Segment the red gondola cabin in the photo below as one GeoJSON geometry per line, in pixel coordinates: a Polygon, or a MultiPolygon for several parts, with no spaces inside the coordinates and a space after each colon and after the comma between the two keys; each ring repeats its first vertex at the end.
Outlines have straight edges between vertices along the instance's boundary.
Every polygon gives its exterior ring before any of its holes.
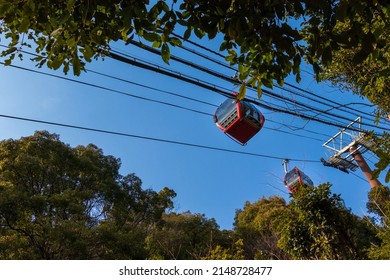
{"type": "Polygon", "coordinates": [[[303,185],[312,186],[314,185],[313,181],[304,173],[301,171],[296,167],[293,167],[295,168],[286,173],[285,177],[284,178],[284,184],[289,191],[292,192],[297,191],[298,187],[303,185]]]}
{"type": "Polygon", "coordinates": [[[263,115],[259,112],[255,106],[248,102],[244,101],[237,100],[233,98],[229,98],[221,104],[217,109],[214,115],[214,120],[217,126],[225,133],[236,141],[242,145],[245,145],[256,133],[260,131],[263,126],[265,120],[263,115]]]}

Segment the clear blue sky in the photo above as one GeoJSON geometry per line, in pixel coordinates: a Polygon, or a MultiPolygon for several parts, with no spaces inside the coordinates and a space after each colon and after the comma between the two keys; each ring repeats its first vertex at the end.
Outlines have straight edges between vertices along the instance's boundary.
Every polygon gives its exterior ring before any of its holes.
{"type": "MultiPolygon", "coordinates": [[[[309,175],[316,185],[328,182],[333,183],[332,192],[342,195],[345,202],[357,215],[364,215],[367,193],[370,189],[359,169],[353,176],[322,165],[318,160],[326,155],[327,150],[321,145],[338,131],[336,127],[303,120],[298,117],[260,109],[266,118],[265,127],[245,146],[241,146],[230,139],[215,126],[212,117],[127,96],[93,87],[0,65],[0,114],[67,124],[196,144],[284,158],[295,158],[303,161],[291,161],[290,168],[296,166],[309,175]],[[281,130],[307,137],[303,138],[275,130],[281,130]],[[304,130],[292,130],[287,126],[304,127],[304,130]]],[[[61,135],[61,140],[73,146],[94,143],[106,153],[122,159],[121,174],[134,173],[142,179],[144,188],[151,188],[157,191],[166,186],[176,191],[175,212],[189,211],[204,214],[209,218],[214,218],[223,230],[232,228],[236,209],[242,209],[246,200],[253,202],[264,196],[280,195],[289,201],[289,195],[282,183],[284,173],[281,159],[272,159],[171,144],[160,142],[104,134],[4,118],[0,118],[0,140],[31,135],[37,130],[46,130],[61,135]]],[[[106,58],[104,61],[95,61],[87,65],[88,69],[149,86],[205,101],[214,104],[219,104],[226,99],[221,95],[181,81],[106,58]]],[[[65,77],[135,95],[167,102],[213,114],[215,107],[190,101],[160,92],[105,77],[89,72],[75,78],[71,73],[65,77]]],[[[238,90],[237,86],[173,61],[168,66],[163,63],[160,57],[131,46],[116,44],[115,48],[129,54],[225,88],[229,91],[238,90]]],[[[366,100],[348,93],[342,93],[325,83],[317,84],[310,73],[302,72],[302,81],[299,85],[294,82],[294,78],[288,79],[290,83],[340,103],[361,102],[369,104],[366,100]]],[[[234,75],[233,71],[177,48],[173,48],[171,53],[229,76],[234,75]]],[[[35,68],[26,54],[22,62],[15,60],[14,65],[62,76],[62,71],[35,68]]],[[[319,108],[329,108],[315,102],[294,95],[284,90],[275,88],[274,92],[319,108]]],[[[267,104],[272,103],[292,111],[311,114],[293,105],[264,96],[262,101],[267,104]]],[[[354,108],[371,113],[374,108],[361,105],[350,105],[354,108]]],[[[201,44],[217,50],[217,44],[204,39],[201,44]]],[[[186,45],[191,48],[217,59],[223,60],[194,46],[186,45]]],[[[335,113],[354,119],[354,117],[334,109],[335,113]]],[[[302,67],[306,71],[311,72],[309,67],[302,67]]],[[[325,114],[318,117],[329,119],[325,114]]]]}

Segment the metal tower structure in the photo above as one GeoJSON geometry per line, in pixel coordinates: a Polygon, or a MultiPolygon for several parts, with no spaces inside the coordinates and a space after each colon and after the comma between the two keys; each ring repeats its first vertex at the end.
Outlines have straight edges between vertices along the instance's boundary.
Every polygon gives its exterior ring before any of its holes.
{"type": "Polygon", "coordinates": [[[375,142],[368,137],[367,133],[362,130],[361,125],[361,117],[358,117],[346,127],[341,130],[335,135],[322,145],[329,149],[330,155],[328,161],[321,159],[322,163],[326,166],[331,166],[347,173],[350,171],[355,171],[360,167],[363,173],[370,184],[371,187],[381,185],[379,181],[372,178],[372,171],[364,159],[362,154],[375,147],[375,142]]]}

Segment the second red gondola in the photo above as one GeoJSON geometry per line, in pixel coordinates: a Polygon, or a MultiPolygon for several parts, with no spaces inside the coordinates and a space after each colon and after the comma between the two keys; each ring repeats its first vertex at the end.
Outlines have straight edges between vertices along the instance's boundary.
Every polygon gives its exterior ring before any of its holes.
{"type": "Polygon", "coordinates": [[[286,173],[286,174],[283,181],[285,186],[291,192],[297,191],[298,187],[299,187],[303,185],[312,186],[314,185],[313,181],[303,172],[296,167],[293,168],[293,169],[286,173]]]}

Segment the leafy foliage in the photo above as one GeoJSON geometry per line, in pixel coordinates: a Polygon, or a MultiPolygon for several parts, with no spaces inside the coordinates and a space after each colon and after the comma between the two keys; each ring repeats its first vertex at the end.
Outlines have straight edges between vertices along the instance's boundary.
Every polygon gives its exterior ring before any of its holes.
{"type": "Polygon", "coordinates": [[[369,224],[364,220],[352,214],[350,210],[346,209],[340,196],[331,193],[329,184],[324,184],[317,187],[317,188],[306,186],[294,193],[294,197],[288,206],[291,210],[288,221],[282,232],[282,236],[280,240],[280,246],[289,253],[295,259],[363,259],[367,258],[367,251],[371,244],[375,240],[373,231],[369,224]]]}
{"type": "Polygon", "coordinates": [[[377,223],[377,237],[381,240],[380,244],[376,246],[372,246],[369,252],[370,258],[375,259],[390,259],[390,229],[389,225],[390,209],[390,188],[383,186],[379,186],[371,190],[369,194],[369,200],[367,204],[368,211],[373,214],[380,220],[377,223]]]}
{"type": "Polygon", "coordinates": [[[248,259],[289,259],[289,255],[282,251],[278,246],[278,241],[281,237],[280,233],[283,226],[286,222],[285,218],[288,211],[285,199],[275,196],[268,198],[263,198],[254,203],[246,202],[243,210],[239,210],[236,212],[235,223],[235,232],[243,241],[245,257],[248,259]]]}
{"type": "MultiPolygon", "coordinates": [[[[350,90],[354,93],[365,97],[380,108],[379,114],[387,116],[390,111],[390,86],[386,81],[390,73],[390,39],[389,22],[383,16],[384,13],[389,14],[389,6],[375,15],[367,14],[363,11],[354,18],[347,18],[335,26],[335,36],[342,38],[347,31],[355,28],[356,25],[360,25],[365,33],[355,35],[363,38],[362,42],[356,42],[352,48],[335,50],[332,54],[333,58],[332,63],[326,66],[323,78],[329,80],[335,85],[342,89],[350,90]]],[[[349,43],[346,40],[345,44],[349,43]]]]}
{"type": "Polygon", "coordinates": [[[164,214],[159,226],[149,238],[149,248],[151,248],[152,258],[165,259],[200,259],[206,255],[209,251],[211,246],[220,238],[220,232],[217,224],[214,219],[208,219],[202,214],[193,214],[189,212],[185,212],[180,214],[174,213],[164,214]]]}
{"type": "MultiPolygon", "coordinates": [[[[35,1],[31,0],[17,1],[0,0],[0,34],[4,33],[6,37],[12,41],[8,44],[11,48],[1,54],[9,57],[8,65],[14,57],[18,47],[25,46],[32,47],[39,56],[34,59],[39,67],[45,64],[50,68],[57,69],[63,66],[63,70],[66,74],[72,65],[74,75],[80,75],[80,71],[84,69],[85,63],[104,55],[105,51],[109,49],[109,43],[113,41],[122,40],[126,42],[133,37],[135,33],[149,41],[157,42],[165,49],[167,49],[167,43],[177,44],[177,39],[171,39],[168,35],[172,28],[169,24],[171,17],[176,17],[163,0],[159,1],[152,7],[148,9],[149,0],[137,0],[123,1],[119,0],[99,1],[72,0],[48,1],[35,1]],[[157,33],[156,28],[166,29],[157,33]],[[163,13],[163,18],[157,18],[163,13]]],[[[169,52],[165,51],[163,57],[164,61],[169,59],[169,52]]]]}
{"type": "Polygon", "coordinates": [[[212,249],[207,256],[202,258],[204,260],[244,260],[246,259],[244,253],[243,244],[243,240],[239,239],[229,248],[224,248],[220,245],[216,245],[215,248],[212,249]]]}
{"type": "MultiPolygon", "coordinates": [[[[15,1],[0,0],[0,33],[11,40],[9,44],[10,49],[1,54],[7,58],[6,64],[10,64],[20,46],[27,46],[31,40],[34,44],[35,52],[41,55],[35,59],[40,67],[45,64],[50,68],[57,69],[62,66],[66,74],[72,65],[74,74],[79,75],[85,63],[104,55],[112,41],[122,40],[128,43],[135,36],[143,38],[154,46],[161,49],[162,59],[168,63],[170,56],[169,45],[180,45],[181,41],[172,34],[177,24],[185,28],[183,36],[187,40],[193,33],[198,39],[207,35],[210,40],[221,34],[223,41],[220,46],[220,51],[226,51],[226,61],[238,65],[240,79],[246,84],[257,87],[260,97],[262,85],[272,87],[274,80],[282,85],[285,78],[292,72],[300,81],[300,66],[303,59],[311,63],[316,74],[320,73],[321,65],[329,66],[332,62],[334,51],[360,47],[360,51],[353,56],[353,60],[362,62],[375,57],[384,48],[382,34],[390,19],[388,2],[384,0],[362,1],[358,2],[351,0],[300,0],[278,1],[232,0],[182,1],[178,7],[177,0],[173,0],[171,8],[162,0],[156,1],[153,6],[148,0],[139,1],[135,0],[123,1],[119,0],[99,1],[74,0],[46,1],[35,1],[31,0],[15,1]],[[348,21],[351,27],[340,32],[334,27],[348,21]],[[369,23],[381,22],[382,24],[370,25],[371,29],[361,22],[363,17],[369,23]]],[[[242,86],[241,96],[245,94],[242,86]]]]}
{"type": "Polygon", "coordinates": [[[176,194],[166,187],[158,193],[151,190],[141,190],[141,180],[133,174],[122,177],[118,172],[121,161],[111,156],[105,156],[95,145],[81,146],[72,148],[60,141],[58,135],[42,131],[18,140],[7,140],[0,142],[0,230],[2,234],[0,245],[6,251],[2,251],[2,258],[49,259],[69,259],[122,258],[129,259],[146,258],[145,234],[149,225],[158,220],[164,211],[172,206],[172,198],[176,194]]]}
{"type": "Polygon", "coordinates": [[[381,137],[380,137],[376,139],[375,138],[376,146],[374,150],[375,154],[378,156],[379,160],[375,165],[376,169],[373,172],[373,176],[378,177],[381,173],[382,172],[387,170],[385,177],[385,181],[387,184],[390,180],[390,170],[388,167],[390,164],[390,134],[386,133],[383,133],[381,137]]]}

